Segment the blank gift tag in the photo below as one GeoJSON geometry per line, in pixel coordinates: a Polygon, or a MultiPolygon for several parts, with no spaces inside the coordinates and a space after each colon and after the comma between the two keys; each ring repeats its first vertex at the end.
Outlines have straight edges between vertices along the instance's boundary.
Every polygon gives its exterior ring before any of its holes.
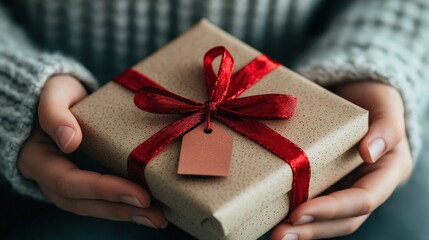
{"type": "Polygon", "coordinates": [[[188,175],[216,176],[228,176],[229,174],[232,151],[232,147],[233,139],[231,135],[223,130],[221,127],[212,122],[211,125],[212,133],[206,133],[204,132],[206,125],[205,123],[200,125],[183,136],[179,161],[178,172],[179,174],[188,175]]]}

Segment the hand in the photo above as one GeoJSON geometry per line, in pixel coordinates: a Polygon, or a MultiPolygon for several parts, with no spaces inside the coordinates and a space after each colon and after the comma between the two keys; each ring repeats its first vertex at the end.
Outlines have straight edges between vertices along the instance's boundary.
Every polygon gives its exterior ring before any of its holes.
{"type": "Polygon", "coordinates": [[[56,75],[49,79],[41,92],[38,110],[38,124],[22,148],[18,162],[18,166],[22,174],[26,177],[37,182],[45,195],[55,203],[58,207],[76,214],[120,221],[130,221],[156,228],[166,228],[167,221],[160,210],[150,206],[150,194],[137,184],[122,178],[79,169],[68,159],[66,154],[75,151],[81,142],[82,138],[81,130],[75,118],[69,110],[70,106],[86,96],[86,91],[77,79],[67,75],[56,75]]]}
{"type": "Polygon", "coordinates": [[[327,195],[315,198],[301,205],[290,214],[289,221],[282,222],[272,231],[271,240],[313,239],[328,238],[351,234],[360,227],[370,214],[390,196],[398,185],[407,179],[411,173],[412,167],[412,159],[407,139],[405,133],[403,104],[400,94],[390,86],[374,82],[357,82],[340,86],[335,89],[336,93],[362,107],[369,110],[369,130],[360,143],[359,150],[362,157],[366,163],[344,179],[350,183],[349,188],[333,192],[327,195]]]}

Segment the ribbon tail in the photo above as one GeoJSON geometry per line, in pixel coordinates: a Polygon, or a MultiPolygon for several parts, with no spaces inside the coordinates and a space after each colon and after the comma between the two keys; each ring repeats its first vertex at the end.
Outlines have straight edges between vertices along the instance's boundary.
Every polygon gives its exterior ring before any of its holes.
{"type": "Polygon", "coordinates": [[[220,121],[231,128],[235,131],[238,132],[261,145],[279,157],[285,162],[289,164],[292,170],[293,178],[293,182],[290,206],[290,211],[294,209],[308,199],[308,195],[311,171],[309,160],[303,149],[302,149],[294,143],[276,132],[261,122],[253,119],[237,118],[232,118],[224,117],[220,115],[214,116],[220,121]]]}
{"type": "Polygon", "coordinates": [[[168,144],[183,134],[204,121],[204,116],[203,112],[198,112],[193,114],[176,121],[165,127],[152,136],[143,143],[133,150],[128,157],[127,168],[128,173],[129,177],[136,180],[141,181],[145,184],[145,175],[144,173],[146,165],[168,144]]]}

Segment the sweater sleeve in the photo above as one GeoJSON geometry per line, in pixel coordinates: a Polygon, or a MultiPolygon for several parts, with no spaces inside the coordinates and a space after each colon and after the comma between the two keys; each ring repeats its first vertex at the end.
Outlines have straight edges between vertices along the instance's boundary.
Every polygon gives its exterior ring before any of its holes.
{"type": "Polygon", "coordinates": [[[38,100],[41,89],[48,78],[55,74],[70,74],[81,80],[88,86],[94,88],[96,87],[96,82],[90,73],[78,63],[57,53],[49,53],[43,52],[34,47],[34,46],[26,36],[24,31],[13,22],[4,6],[0,4],[0,122],[0,173],[12,186],[18,192],[39,199],[45,199],[45,198],[35,183],[23,177],[20,173],[17,167],[17,161],[20,150],[25,140],[29,137],[31,130],[37,107],[38,100]]]}
{"type": "Polygon", "coordinates": [[[327,30],[301,60],[298,69],[301,74],[322,85],[327,86],[347,81],[372,80],[382,82],[394,86],[401,94],[404,102],[407,133],[414,160],[416,159],[421,147],[421,119],[428,105],[429,79],[429,28],[429,2],[425,0],[395,0],[383,1],[362,0],[354,2],[346,8],[344,12],[335,19],[327,30]]]}

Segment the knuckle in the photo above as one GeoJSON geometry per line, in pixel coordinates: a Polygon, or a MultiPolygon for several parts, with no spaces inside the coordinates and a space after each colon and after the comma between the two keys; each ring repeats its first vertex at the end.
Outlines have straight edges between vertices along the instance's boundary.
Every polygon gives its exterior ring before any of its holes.
{"type": "Polygon", "coordinates": [[[94,216],[85,203],[80,200],[73,200],[67,199],[63,199],[59,201],[57,206],[68,212],[70,212],[77,215],[84,216],[94,216]]]}
{"type": "Polygon", "coordinates": [[[97,179],[95,184],[93,190],[95,196],[100,199],[104,199],[109,200],[108,198],[108,194],[105,190],[105,175],[101,174],[100,174],[97,179]]]}
{"type": "Polygon", "coordinates": [[[311,226],[306,229],[306,231],[304,231],[301,233],[300,234],[299,239],[312,239],[317,238],[318,235],[317,230],[315,227],[311,226]]]}
{"type": "Polygon", "coordinates": [[[69,198],[70,196],[70,192],[68,180],[66,176],[67,176],[66,174],[62,174],[61,176],[57,178],[56,183],[55,190],[56,188],[57,193],[61,195],[62,196],[69,198]]]}
{"type": "Polygon", "coordinates": [[[345,235],[349,235],[353,233],[358,230],[359,226],[360,228],[360,223],[358,221],[354,220],[355,221],[351,221],[351,223],[346,226],[344,230],[345,235]]]}
{"type": "Polygon", "coordinates": [[[90,214],[86,211],[83,209],[83,205],[81,203],[80,205],[78,201],[67,201],[67,204],[65,204],[66,209],[67,207],[67,211],[68,211],[81,216],[90,216],[90,214]]]}
{"type": "Polygon", "coordinates": [[[327,206],[325,206],[326,216],[328,219],[332,219],[336,217],[338,214],[338,207],[337,209],[338,204],[338,200],[335,196],[331,195],[327,195],[329,196],[326,196],[331,203],[332,204],[327,204],[327,206]]]}
{"type": "Polygon", "coordinates": [[[110,208],[109,213],[110,217],[117,220],[127,220],[129,217],[129,211],[127,211],[126,207],[115,206],[115,207],[110,208]]]}
{"type": "Polygon", "coordinates": [[[372,202],[368,200],[364,202],[361,207],[360,214],[364,215],[366,214],[370,214],[373,210],[373,204],[371,203],[372,202]]]}
{"type": "Polygon", "coordinates": [[[372,213],[372,212],[376,207],[376,203],[375,199],[367,190],[363,189],[362,190],[362,196],[365,200],[362,202],[359,213],[360,215],[364,215],[372,213]]]}
{"type": "Polygon", "coordinates": [[[51,197],[51,199],[56,206],[68,212],[70,212],[75,213],[74,208],[74,204],[70,201],[67,200],[60,197],[51,197]]]}
{"type": "Polygon", "coordinates": [[[72,208],[71,204],[70,204],[63,200],[60,200],[56,199],[58,200],[53,200],[56,206],[68,212],[73,212],[73,208],[72,208]]]}

